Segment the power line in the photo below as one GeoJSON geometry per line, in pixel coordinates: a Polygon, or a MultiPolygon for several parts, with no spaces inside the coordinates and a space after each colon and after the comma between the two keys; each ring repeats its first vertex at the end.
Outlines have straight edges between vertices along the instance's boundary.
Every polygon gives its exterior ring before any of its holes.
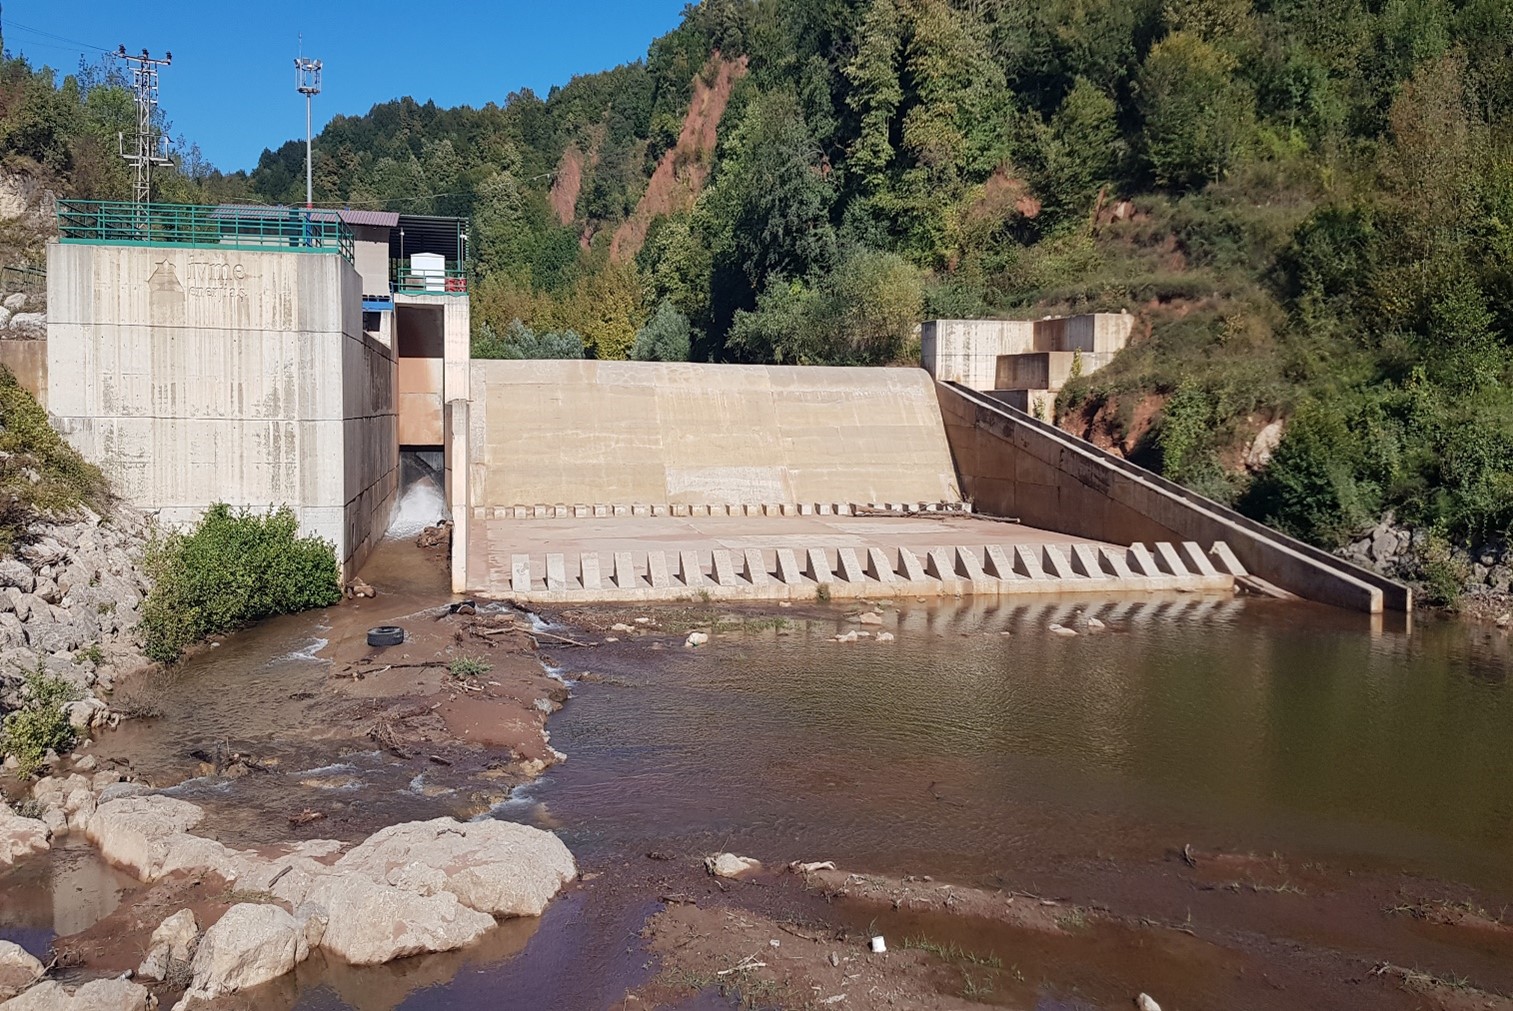
{"type": "Polygon", "coordinates": [[[42,37],[108,54],[112,51],[107,48],[95,45],[39,29],[11,20],[3,24],[4,29],[16,28],[42,37]]]}
{"type": "Polygon", "coordinates": [[[144,47],[140,55],[128,55],[122,44],[115,53],[116,57],[132,65],[133,83],[138,114],[137,142],[134,154],[127,154],[124,145],[124,136],[117,135],[122,157],[135,166],[134,202],[142,212],[151,199],[151,174],[153,166],[167,166],[172,161],[160,152],[154,119],[157,101],[158,67],[171,65],[173,55],[169,52],[162,58],[152,58],[144,47]]]}

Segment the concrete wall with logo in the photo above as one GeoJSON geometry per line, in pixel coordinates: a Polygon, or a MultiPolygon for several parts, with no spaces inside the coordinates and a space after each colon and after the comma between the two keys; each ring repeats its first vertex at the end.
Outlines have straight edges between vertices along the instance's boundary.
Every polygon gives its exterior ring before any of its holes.
{"type": "Polygon", "coordinates": [[[48,408],[59,430],[81,453],[104,468],[120,495],[171,524],[192,522],[213,501],[260,509],[286,504],[298,514],[303,531],[332,540],[347,569],[355,568],[387,521],[397,488],[397,432],[394,353],[361,330],[361,281],[350,263],[332,254],[53,243],[49,248],[48,408]]]}

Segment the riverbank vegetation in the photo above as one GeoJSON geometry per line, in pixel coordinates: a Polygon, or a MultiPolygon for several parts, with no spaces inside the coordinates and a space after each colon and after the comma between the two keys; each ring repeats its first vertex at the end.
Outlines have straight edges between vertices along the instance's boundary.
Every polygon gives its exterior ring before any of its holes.
{"type": "Polygon", "coordinates": [[[29,777],[43,765],[50,751],[59,754],[65,753],[75,742],[75,733],[64,706],[81,698],[79,690],[57,675],[50,674],[40,667],[35,671],[26,675],[23,681],[21,704],[5,715],[0,724],[0,757],[14,759],[19,776],[29,777]]]}
{"type": "Polygon", "coordinates": [[[9,554],[28,537],[31,526],[42,513],[63,514],[84,505],[103,513],[110,503],[106,481],[98,468],[84,460],[49,424],[46,413],[8,368],[0,365],[0,556],[9,554]]]}
{"type": "Polygon", "coordinates": [[[341,599],[340,571],[331,542],[299,535],[297,517],[286,507],[265,515],[215,504],[190,532],[168,532],[149,546],[145,565],[155,585],[143,606],[142,631],[146,656],[166,664],[178,660],[187,647],[212,635],[232,631],[269,617],[332,605],[341,599]]]}

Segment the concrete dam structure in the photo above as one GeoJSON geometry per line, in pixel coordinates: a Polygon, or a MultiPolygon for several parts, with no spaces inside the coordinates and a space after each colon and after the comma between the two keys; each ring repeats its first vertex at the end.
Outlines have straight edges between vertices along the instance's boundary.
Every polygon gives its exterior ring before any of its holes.
{"type": "Polygon", "coordinates": [[[60,240],[49,247],[46,404],[57,428],[135,504],[172,526],[192,522],[214,501],[255,509],[290,506],[305,532],[329,539],[349,576],[388,529],[404,473],[441,471],[452,530],[451,581],[457,593],[542,602],[855,598],[918,596],[1252,591],[1301,597],[1371,613],[1412,608],[1404,587],[1286,537],[1036,420],[1066,377],[1103,367],[1129,339],[1130,317],[1102,315],[1031,321],[936,321],[924,325],[924,368],[873,369],[581,361],[470,361],[464,222],[387,213],[242,207],[190,208],[59,202],[60,240]]]}

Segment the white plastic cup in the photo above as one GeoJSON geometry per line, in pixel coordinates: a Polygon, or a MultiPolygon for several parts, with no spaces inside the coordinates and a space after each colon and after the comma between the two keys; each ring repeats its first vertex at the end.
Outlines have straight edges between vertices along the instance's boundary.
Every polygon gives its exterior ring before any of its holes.
{"type": "Polygon", "coordinates": [[[872,953],[885,953],[887,950],[885,940],[883,936],[875,936],[870,939],[869,947],[872,953]]]}

